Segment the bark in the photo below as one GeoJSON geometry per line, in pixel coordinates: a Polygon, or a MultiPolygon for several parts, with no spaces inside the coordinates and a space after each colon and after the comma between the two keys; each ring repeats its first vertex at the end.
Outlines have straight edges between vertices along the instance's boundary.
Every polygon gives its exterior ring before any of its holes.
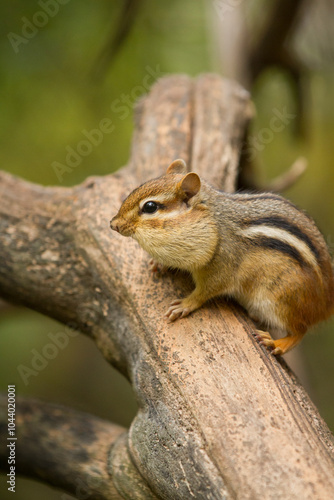
{"type": "MultiPolygon", "coordinates": [[[[21,398],[17,400],[16,415],[16,465],[21,474],[47,482],[52,485],[63,489],[73,494],[78,498],[113,498],[118,499],[122,498],[118,493],[110,477],[107,457],[124,441],[124,437],[127,433],[125,429],[95,417],[56,405],[21,398]]],[[[0,399],[0,422],[2,435],[6,434],[7,404],[7,398],[3,395],[0,399]]],[[[7,448],[0,448],[0,463],[3,470],[7,469],[7,448]]]]}
{"type": "MultiPolygon", "coordinates": [[[[168,325],[162,317],[172,299],[183,296],[192,286],[186,275],[170,273],[158,278],[147,271],[148,257],[134,241],[110,231],[109,220],[117,211],[123,198],[141,182],[161,174],[173,159],[183,157],[191,168],[217,187],[232,191],[235,187],[239,152],[251,111],[248,94],[236,84],[213,75],[204,75],[195,80],[183,76],[163,78],[138,106],[132,153],[128,165],[114,175],[89,178],[82,185],[72,188],[43,188],[5,174],[1,174],[0,220],[0,291],[5,300],[15,300],[73,326],[92,337],[107,360],[131,381],[140,408],[127,434],[106,423],[96,423],[109,446],[101,444],[111,486],[89,498],[234,499],[285,499],[331,498],[334,490],[334,442],[331,434],[304,390],[284,362],[272,356],[253,339],[254,325],[239,306],[217,298],[188,317],[168,325]]],[[[38,428],[46,431],[22,458],[21,471],[33,470],[41,453],[53,453],[53,461],[43,469],[43,481],[57,481],[66,491],[74,491],[69,476],[72,467],[74,478],[79,465],[61,440],[62,430],[55,422],[41,416],[54,411],[47,405],[39,404],[38,428]],[[57,466],[68,452],[67,471],[57,466]]],[[[93,426],[82,433],[73,431],[71,441],[87,453],[86,467],[80,469],[81,479],[96,467],[96,458],[85,435],[95,436],[95,417],[90,417],[93,426]]],[[[25,444],[36,438],[36,426],[22,421],[25,444]]],[[[63,409],[64,421],[83,418],[63,409]]],[[[99,438],[92,438],[93,447],[98,448],[99,438]]]]}

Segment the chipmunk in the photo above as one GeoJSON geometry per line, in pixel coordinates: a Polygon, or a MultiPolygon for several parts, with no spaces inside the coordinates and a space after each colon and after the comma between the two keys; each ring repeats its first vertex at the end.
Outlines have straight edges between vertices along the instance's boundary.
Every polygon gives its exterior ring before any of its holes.
{"type": "Polygon", "coordinates": [[[151,255],[157,264],[190,272],[196,285],[194,291],[185,298],[172,302],[165,316],[170,321],[185,317],[209,299],[219,296],[231,297],[241,304],[253,319],[259,321],[269,329],[275,329],[287,335],[274,341],[269,333],[257,330],[257,338],[276,355],[285,353],[298,344],[310,326],[329,317],[334,311],[334,279],[331,261],[325,241],[313,221],[306,214],[280,195],[262,192],[257,194],[236,193],[232,194],[218,191],[205,182],[194,172],[187,173],[187,166],[183,160],[175,160],[170,164],[165,175],[145,183],[129,194],[110,223],[111,228],[124,236],[131,236],[151,255]]]}

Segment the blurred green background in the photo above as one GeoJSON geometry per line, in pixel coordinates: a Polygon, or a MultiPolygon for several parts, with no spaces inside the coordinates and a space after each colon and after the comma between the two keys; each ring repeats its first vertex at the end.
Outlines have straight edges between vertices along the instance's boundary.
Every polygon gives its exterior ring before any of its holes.
{"type": "MultiPolygon", "coordinates": [[[[59,6],[59,11],[25,43],[8,39],[8,33],[22,34],[23,18],[30,20],[41,8],[35,0],[1,0],[0,86],[1,106],[1,169],[40,184],[70,186],[82,182],[88,175],[102,175],[112,172],[126,163],[129,156],[133,127],[132,118],[135,87],[142,86],[147,73],[185,73],[191,75],[209,71],[223,72],[214,45],[208,2],[191,0],[145,1],[139,10],[133,27],[105,75],[91,74],[100,53],[111,33],[116,30],[124,2],[105,0],[90,2],[69,1],[59,6]],[[65,173],[60,181],[55,172],[53,162],[64,163],[68,147],[74,147],[85,137],[81,131],[95,129],[104,117],[112,120],[114,128],[72,172],[65,173]],[[127,112],[123,115],[115,109],[115,101],[122,98],[128,96],[127,112]]],[[[48,334],[63,331],[63,326],[35,312],[21,308],[8,308],[0,312],[0,378],[1,390],[6,390],[8,384],[16,384],[17,394],[36,397],[70,406],[128,426],[137,409],[129,384],[102,357],[92,341],[83,336],[77,336],[36,376],[31,376],[26,386],[16,369],[20,365],[30,366],[34,349],[40,352],[49,341],[48,334]]],[[[332,154],[334,134],[334,71],[330,60],[316,56],[317,64],[311,64],[305,74],[305,132],[302,138],[295,135],[294,119],[255,154],[259,177],[264,182],[284,172],[300,154],[309,160],[308,172],[284,194],[315,217],[333,253],[334,245],[334,215],[332,154]]],[[[307,335],[299,348],[303,362],[300,373],[313,399],[330,428],[334,431],[334,319],[314,329],[314,333],[307,335]]],[[[288,76],[278,69],[269,69],[257,81],[252,91],[257,114],[252,125],[251,135],[256,138],[268,127],[274,110],[282,110],[285,106],[292,114],[296,110],[288,76]]],[[[15,499],[62,498],[63,493],[26,479],[18,478],[15,499]]],[[[317,53],[314,40],[301,37],[302,54],[317,53]]],[[[1,499],[11,498],[1,475],[1,499]]]]}

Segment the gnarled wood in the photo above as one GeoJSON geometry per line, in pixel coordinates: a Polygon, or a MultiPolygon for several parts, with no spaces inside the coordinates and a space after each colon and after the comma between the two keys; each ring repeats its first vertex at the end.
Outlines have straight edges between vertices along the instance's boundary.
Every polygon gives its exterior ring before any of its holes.
{"type": "MultiPolygon", "coordinates": [[[[127,434],[126,429],[95,417],[60,406],[18,397],[16,408],[16,467],[21,474],[47,482],[53,486],[62,488],[80,498],[96,498],[121,499],[109,475],[108,457],[118,446],[118,442],[124,442],[123,436],[127,434]]],[[[2,436],[6,435],[7,405],[7,398],[3,395],[0,399],[0,410],[1,432],[2,436]]],[[[0,464],[4,471],[7,467],[8,450],[3,446],[0,451],[0,464]]]]}
{"type": "Polygon", "coordinates": [[[124,436],[113,462],[119,465],[110,470],[110,479],[122,498],[148,498],[148,486],[153,498],[174,499],[194,498],[199,499],[285,499],[330,498],[334,490],[334,444],[332,436],[305,392],[283,362],[271,357],[253,338],[254,325],[237,305],[216,299],[177,323],[168,324],[162,317],[171,300],[185,294],[192,285],[184,274],[168,274],[159,278],[150,274],[147,269],[148,257],[136,242],[110,231],[109,220],[117,211],[123,198],[139,183],[163,173],[171,160],[183,157],[191,168],[218,187],[233,191],[237,173],[238,156],[250,112],[249,95],[236,84],[213,75],[203,75],[194,81],[185,76],[164,78],[157,83],[138,108],[132,154],[128,166],[114,175],[90,178],[81,185],[73,188],[41,188],[3,173],[1,179],[0,216],[0,289],[4,298],[19,301],[66,323],[70,322],[94,339],[106,359],[126,375],[131,382],[139,404],[139,411],[130,428],[126,444],[124,436]],[[143,491],[137,497],[125,481],[127,466],[135,468],[143,491]]]}

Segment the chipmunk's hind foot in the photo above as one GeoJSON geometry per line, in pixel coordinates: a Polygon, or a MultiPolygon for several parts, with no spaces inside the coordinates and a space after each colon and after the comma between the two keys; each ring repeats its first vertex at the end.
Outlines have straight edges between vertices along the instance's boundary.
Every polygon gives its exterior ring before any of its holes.
{"type": "Polygon", "coordinates": [[[262,331],[260,330],[256,330],[255,336],[261,345],[264,345],[270,349],[271,349],[271,354],[276,355],[283,355],[294,347],[303,339],[304,333],[300,334],[288,335],[285,337],[276,340],[272,339],[271,335],[267,332],[262,331]]]}
{"type": "Polygon", "coordinates": [[[257,340],[258,340],[260,345],[263,345],[267,347],[272,353],[275,348],[275,341],[274,341],[269,333],[261,330],[256,330],[255,334],[254,335],[257,340]]]}

